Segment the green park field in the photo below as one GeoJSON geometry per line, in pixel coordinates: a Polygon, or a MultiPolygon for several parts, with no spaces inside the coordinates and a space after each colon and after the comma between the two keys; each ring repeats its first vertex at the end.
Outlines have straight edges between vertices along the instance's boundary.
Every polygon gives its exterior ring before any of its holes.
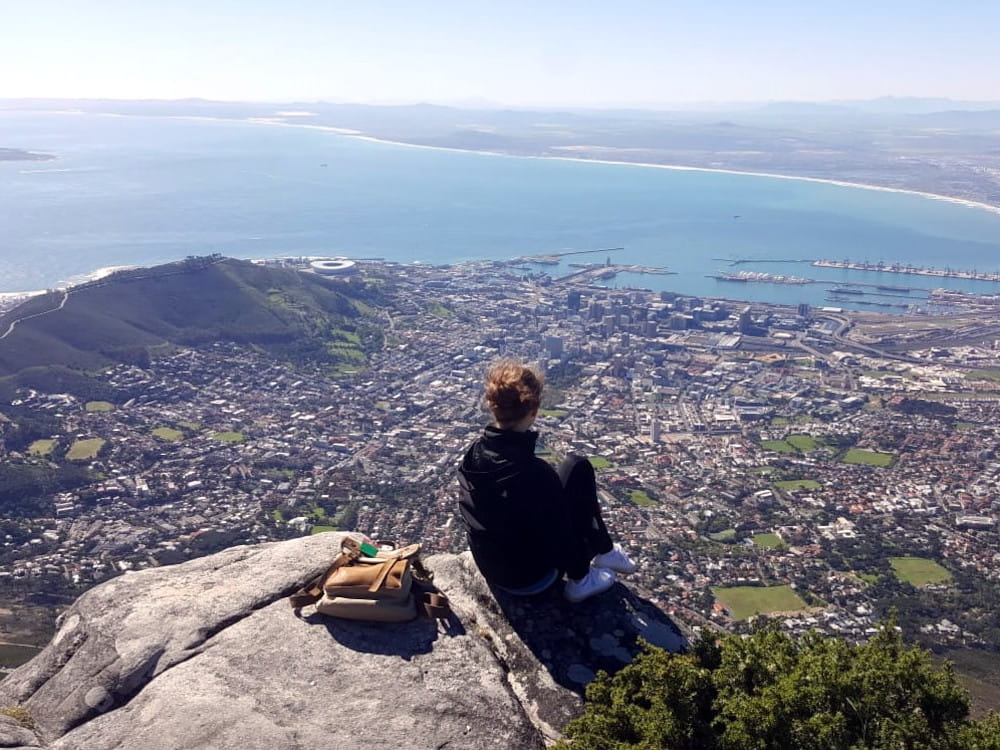
{"type": "Polygon", "coordinates": [[[168,442],[176,442],[184,437],[183,431],[168,427],[159,427],[154,429],[151,433],[153,436],[168,442]]]}
{"type": "Polygon", "coordinates": [[[29,447],[28,450],[29,455],[38,456],[47,456],[52,452],[56,444],[56,440],[52,439],[40,439],[32,442],[29,447]]]}
{"type": "Polygon", "coordinates": [[[807,605],[789,585],[763,587],[759,586],[744,586],[712,588],[713,593],[726,607],[734,619],[743,620],[757,614],[766,614],[776,612],[797,611],[806,609],[807,605]]]}
{"type": "Polygon", "coordinates": [[[113,410],[115,406],[111,403],[106,401],[90,401],[85,404],[85,412],[109,412],[113,410]]]}
{"type": "Polygon", "coordinates": [[[926,558],[908,556],[906,557],[890,557],[889,561],[898,579],[902,581],[918,587],[948,581],[951,577],[948,571],[934,561],[926,558]]]}
{"type": "Polygon", "coordinates": [[[600,456],[593,456],[588,459],[592,465],[595,470],[599,470],[607,468],[613,465],[609,460],[600,456]]]}
{"type": "Polygon", "coordinates": [[[561,418],[567,416],[569,412],[565,410],[561,409],[546,409],[542,408],[544,409],[539,409],[539,414],[543,416],[558,418],[561,418]]]}
{"type": "Polygon", "coordinates": [[[771,533],[760,533],[762,534],[757,534],[752,537],[753,544],[758,547],[776,549],[784,548],[786,546],[778,535],[771,533]]]}
{"type": "Polygon", "coordinates": [[[95,458],[106,441],[98,437],[74,441],[66,455],[67,460],[89,460],[95,458]]]}
{"type": "Polygon", "coordinates": [[[651,507],[655,505],[655,501],[652,500],[644,490],[630,490],[630,500],[636,505],[643,507],[651,507]]]}
{"type": "Polygon", "coordinates": [[[858,464],[863,464],[881,467],[887,467],[891,465],[895,458],[895,454],[884,453],[855,448],[850,448],[844,455],[842,459],[843,463],[858,464]]]}
{"type": "Polygon", "coordinates": [[[818,482],[811,479],[797,479],[791,480],[775,481],[772,486],[777,489],[786,491],[809,490],[819,489],[823,486],[818,482]]]}
{"type": "Polygon", "coordinates": [[[760,444],[763,449],[774,452],[791,454],[797,452],[796,448],[789,443],[783,440],[765,440],[760,444]]]}
{"type": "Polygon", "coordinates": [[[795,434],[787,437],[785,441],[800,451],[812,451],[823,446],[823,443],[809,435],[801,434],[795,434]]]}
{"type": "Polygon", "coordinates": [[[793,434],[782,440],[764,440],[760,444],[763,449],[774,452],[791,454],[805,452],[814,450],[824,446],[823,442],[809,435],[803,434],[793,434]]]}
{"type": "Polygon", "coordinates": [[[241,432],[229,431],[215,432],[212,437],[217,441],[229,443],[242,443],[245,439],[245,435],[241,432]]]}
{"type": "Polygon", "coordinates": [[[730,529],[726,529],[719,532],[709,534],[708,537],[714,541],[726,543],[735,541],[736,535],[736,530],[731,528],[730,529]]]}

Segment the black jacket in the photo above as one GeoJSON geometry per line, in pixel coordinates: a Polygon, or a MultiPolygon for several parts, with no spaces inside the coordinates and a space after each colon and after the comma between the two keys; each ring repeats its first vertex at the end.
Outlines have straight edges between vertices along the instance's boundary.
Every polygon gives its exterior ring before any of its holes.
{"type": "Polygon", "coordinates": [[[507,588],[522,588],[537,582],[559,565],[560,553],[558,549],[566,521],[562,508],[562,484],[554,467],[533,454],[538,435],[535,431],[519,432],[490,427],[468,449],[459,467],[461,491],[460,512],[468,533],[469,545],[477,565],[487,580],[507,588]]]}

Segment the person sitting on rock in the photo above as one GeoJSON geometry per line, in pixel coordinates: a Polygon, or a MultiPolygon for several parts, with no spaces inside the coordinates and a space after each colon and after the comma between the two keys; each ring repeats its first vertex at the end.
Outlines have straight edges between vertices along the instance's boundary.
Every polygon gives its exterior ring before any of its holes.
{"type": "Polygon", "coordinates": [[[613,587],[617,573],[631,573],[636,566],[619,544],[613,543],[601,514],[594,470],[588,459],[574,454],[567,457],[557,470],[534,453],[538,432],[531,429],[540,407],[543,382],[541,373],[515,360],[501,360],[488,370],[484,399],[495,420],[467,450],[459,466],[460,510],[475,563],[489,583],[513,595],[532,595],[546,590],[565,574],[564,597],[575,603],[613,587]]]}

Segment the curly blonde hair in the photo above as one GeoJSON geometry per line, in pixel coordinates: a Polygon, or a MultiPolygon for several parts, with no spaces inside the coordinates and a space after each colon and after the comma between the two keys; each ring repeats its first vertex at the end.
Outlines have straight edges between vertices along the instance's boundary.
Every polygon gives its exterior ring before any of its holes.
{"type": "Polygon", "coordinates": [[[534,368],[513,359],[504,359],[493,364],[487,372],[485,384],[485,400],[498,426],[502,427],[515,424],[540,407],[544,376],[534,368]]]}

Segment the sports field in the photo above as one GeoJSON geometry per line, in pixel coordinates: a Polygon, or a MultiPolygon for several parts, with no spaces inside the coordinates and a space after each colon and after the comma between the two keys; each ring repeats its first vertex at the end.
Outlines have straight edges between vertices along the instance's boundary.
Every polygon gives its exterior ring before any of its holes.
{"type": "Polygon", "coordinates": [[[45,456],[50,454],[56,445],[56,440],[52,439],[40,439],[32,442],[29,447],[28,450],[29,455],[40,456],[45,456]]]}
{"type": "Polygon", "coordinates": [[[926,558],[909,556],[905,557],[890,557],[889,561],[898,579],[918,587],[948,581],[951,577],[950,573],[944,568],[934,561],[926,558]]]}
{"type": "Polygon", "coordinates": [[[761,442],[761,447],[765,450],[781,453],[787,453],[789,454],[797,452],[796,448],[784,440],[766,440],[761,442]]]}
{"type": "Polygon", "coordinates": [[[633,503],[641,507],[651,507],[655,505],[655,503],[644,490],[630,490],[630,498],[633,503]]]}
{"type": "Polygon", "coordinates": [[[731,528],[720,531],[721,532],[712,533],[708,535],[711,540],[719,542],[731,542],[735,540],[736,534],[736,530],[731,528]]]}
{"type": "Polygon", "coordinates": [[[786,480],[773,482],[773,486],[778,489],[787,491],[808,490],[818,489],[822,487],[820,483],[811,479],[796,479],[794,480],[786,480]]]}
{"type": "Polygon", "coordinates": [[[567,416],[569,412],[565,410],[561,409],[539,409],[539,415],[557,418],[561,418],[567,416]]]}
{"type": "Polygon", "coordinates": [[[788,436],[785,441],[800,451],[811,451],[823,446],[822,442],[809,435],[803,434],[794,434],[788,436]]]}
{"type": "Polygon", "coordinates": [[[180,430],[168,427],[159,427],[152,430],[151,434],[156,437],[168,442],[174,442],[184,437],[184,433],[180,430]]]}
{"type": "Polygon", "coordinates": [[[230,431],[224,431],[222,432],[218,432],[213,435],[213,439],[223,442],[230,443],[240,443],[245,440],[245,436],[242,432],[230,431]]]}
{"type": "Polygon", "coordinates": [[[766,548],[779,549],[786,546],[778,535],[771,533],[760,533],[762,534],[757,534],[752,537],[753,544],[758,547],[766,548]]]}
{"type": "Polygon", "coordinates": [[[792,434],[783,440],[765,440],[761,442],[761,447],[766,450],[782,453],[796,453],[812,451],[824,446],[823,442],[807,434],[792,434]]]}
{"type": "Polygon", "coordinates": [[[91,438],[89,439],[77,440],[72,445],[66,455],[67,460],[88,460],[96,457],[106,441],[100,438],[91,438]]]}
{"type": "Polygon", "coordinates": [[[789,585],[763,587],[745,586],[712,588],[716,597],[729,611],[732,617],[739,620],[746,619],[756,614],[766,614],[776,612],[797,611],[806,609],[807,605],[789,585]]]}
{"type": "Polygon", "coordinates": [[[855,448],[850,448],[844,455],[842,459],[843,463],[858,464],[864,464],[882,467],[886,467],[892,464],[895,458],[894,454],[884,453],[855,448]]]}

